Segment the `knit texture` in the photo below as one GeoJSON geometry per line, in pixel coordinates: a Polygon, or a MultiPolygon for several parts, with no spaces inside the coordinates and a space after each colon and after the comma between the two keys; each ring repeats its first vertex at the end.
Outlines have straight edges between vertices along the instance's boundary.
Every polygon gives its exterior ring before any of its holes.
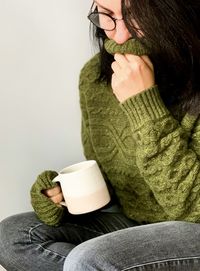
{"type": "Polygon", "coordinates": [[[149,53],[149,49],[148,49],[141,44],[138,40],[134,39],[129,39],[128,41],[121,45],[116,43],[115,41],[108,39],[106,39],[104,43],[104,46],[107,52],[113,55],[116,53],[127,54],[132,54],[140,56],[141,55],[148,55],[149,53]]]}
{"type": "Polygon", "coordinates": [[[57,205],[51,201],[48,197],[43,194],[43,190],[55,187],[57,184],[52,182],[52,181],[58,174],[57,172],[53,171],[44,171],[44,172],[40,174],[37,178],[36,182],[33,185],[31,189],[31,202],[35,212],[40,220],[49,225],[53,225],[55,226],[59,225],[62,219],[64,208],[57,205]]]}
{"type": "MultiPolygon", "coordinates": [[[[160,96],[158,87],[155,86],[142,92],[120,104],[113,93],[111,86],[98,80],[100,63],[99,55],[97,53],[84,67],[81,72],[80,79],[80,98],[82,113],[82,137],[85,156],[89,159],[96,159],[105,173],[113,187],[125,214],[130,218],[139,222],[154,222],[170,220],[183,220],[195,222],[200,222],[200,165],[199,161],[200,155],[200,118],[187,114],[181,119],[175,119],[176,112],[171,112],[171,109],[166,107],[160,96]]],[[[107,50],[110,53],[116,52],[116,43],[111,41],[105,45],[107,50]]],[[[120,47],[118,44],[117,51],[120,52],[120,47]]],[[[123,48],[121,53],[125,53],[123,48]]]]}
{"type": "MultiPolygon", "coordinates": [[[[105,82],[98,80],[100,71],[100,57],[97,53],[83,68],[80,75],[80,102],[82,113],[82,139],[85,157],[89,159],[96,159],[108,183],[112,185],[123,211],[129,218],[142,223],[147,223],[170,220],[182,220],[196,222],[200,222],[200,118],[187,114],[179,119],[175,118],[177,112],[166,107],[160,96],[158,87],[155,86],[142,92],[120,104],[113,93],[111,86],[105,82]]],[[[56,225],[61,222],[63,209],[54,204],[41,193],[42,189],[53,186],[51,180],[55,173],[47,178],[47,184],[45,174],[38,177],[31,194],[34,208],[40,219],[49,224],[56,225]]],[[[110,54],[119,53],[130,53],[125,47],[133,46],[132,52],[139,55],[146,54],[143,47],[131,41],[121,46],[112,41],[107,41],[104,46],[110,54]]]]}

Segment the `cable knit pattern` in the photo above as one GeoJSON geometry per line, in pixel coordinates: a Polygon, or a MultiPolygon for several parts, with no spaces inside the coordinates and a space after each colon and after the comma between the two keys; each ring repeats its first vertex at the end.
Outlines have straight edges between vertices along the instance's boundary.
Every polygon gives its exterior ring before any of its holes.
{"type": "MultiPolygon", "coordinates": [[[[166,107],[159,94],[159,90],[157,86],[148,89],[137,95],[130,98],[121,104],[117,100],[112,91],[111,86],[103,82],[98,82],[99,70],[99,56],[97,53],[85,66],[82,70],[80,78],[80,97],[82,113],[82,134],[85,156],[89,159],[96,159],[114,188],[117,196],[126,215],[130,218],[140,222],[153,222],[169,220],[183,220],[196,222],[200,222],[200,165],[199,161],[200,141],[200,120],[196,117],[187,114],[180,120],[175,119],[169,109],[166,107]]],[[[111,41],[106,46],[107,52],[115,51],[116,44],[111,41]]],[[[118,45],[118,53],[120,48],[118,45]]]]}
{"type": "MultiPolygon", "coordinates": [[[[196,222],[200,222],[200,118],[187,114],[181,119],[175,119],[177,113],[166,107],[159,94],[158,85],[150,88],[120,104],[113,93],[111,86],[103,81],[98,81],[100,70],[100,57],[97,53],[83,68],[80,75],[80,102],[82,113],[82,140],[86,159],[96,159],[103,173],[112,185],[124,212],[128,217],[139,222],[155,222],[169,220],[182,220],[196,222]]],[[[55,172],[47,172],[40,175],[33,186],[31,193],[33,206],[40,219],[51,225],[57,225],[61,222],[64,208],[60,208],[43,195],[41,191],[54,185],[51,181],[55,176],[55,172]]],[[[110,54],[118,53],[133,53],[140,55],[148,53],[140,44],[130,40],[121,46],[112,41],[106,40],[105,47],[110,54]]]]}

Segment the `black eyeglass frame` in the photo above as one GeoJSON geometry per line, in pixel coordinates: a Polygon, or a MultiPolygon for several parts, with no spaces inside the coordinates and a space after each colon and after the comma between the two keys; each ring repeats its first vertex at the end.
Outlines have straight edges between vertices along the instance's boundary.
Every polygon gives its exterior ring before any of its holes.
{"type": "Polygon", "coordinates": [[[95,11],[96,10],[96,8],[93,12],[92,9],[95,3],[93,1],[93,3],[90,9],[89,13],[87,17],[90,21],[90,22],[96,26],[97,27],[103,30],[108,31],[113,31],[116,27],[116,21],[121,20],[123,20],[123,18],[119,19],[115,18],[108,14],[107,13],[95,11]],[[90,18],[91,15],[95,15],[93,14],[99,14],[97,15],[101,14],[106,16],[110,18],[114,23],[114,27],[111,29],[107,29],[103,28],[98,25],[95,24],[90,18]]]}

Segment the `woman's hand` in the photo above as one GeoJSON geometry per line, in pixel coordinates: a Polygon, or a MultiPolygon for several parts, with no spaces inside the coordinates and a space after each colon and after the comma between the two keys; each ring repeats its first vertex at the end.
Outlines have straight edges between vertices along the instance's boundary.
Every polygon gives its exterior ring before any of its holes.
{"type": "Polygon", "coordinates": [[[113,72],[111,84],[114,93],[117,98],[121,103],[130,97],[135,95],[155,85],[154,70],[153,65],[148,56],[144,55],[145,56],[139,56],[128,54],[123,55],[117,53],[114,57],[115,61],[111,65],[113,72]]]}
{"type": "Polygon", "coordinates": [[[60,204],[61,201],[63,201],[63,195],[61,189],[59,185],[56,186],[56,187],[44,190],[43,189],[43,194],[45,195],[49,198],[56,204],[60,204]]]}

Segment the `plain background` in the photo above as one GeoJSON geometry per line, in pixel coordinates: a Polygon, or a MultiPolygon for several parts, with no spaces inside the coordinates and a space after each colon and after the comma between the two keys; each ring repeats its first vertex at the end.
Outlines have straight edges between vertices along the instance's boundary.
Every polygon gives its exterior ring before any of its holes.
{"type": "Polygon", "coordinates": [[[78,86],[79,73],[82,66],[94,52],[89,38],[89,24],[87,16],[92,0],[83,0],[0,0],[0,131],[0,221],[4,218],[13,214],[31,210],[29,191],[38,174],[47,169],[58,171],[65,166],[84,160],[80,134],[80,117],[78,86]]]}

